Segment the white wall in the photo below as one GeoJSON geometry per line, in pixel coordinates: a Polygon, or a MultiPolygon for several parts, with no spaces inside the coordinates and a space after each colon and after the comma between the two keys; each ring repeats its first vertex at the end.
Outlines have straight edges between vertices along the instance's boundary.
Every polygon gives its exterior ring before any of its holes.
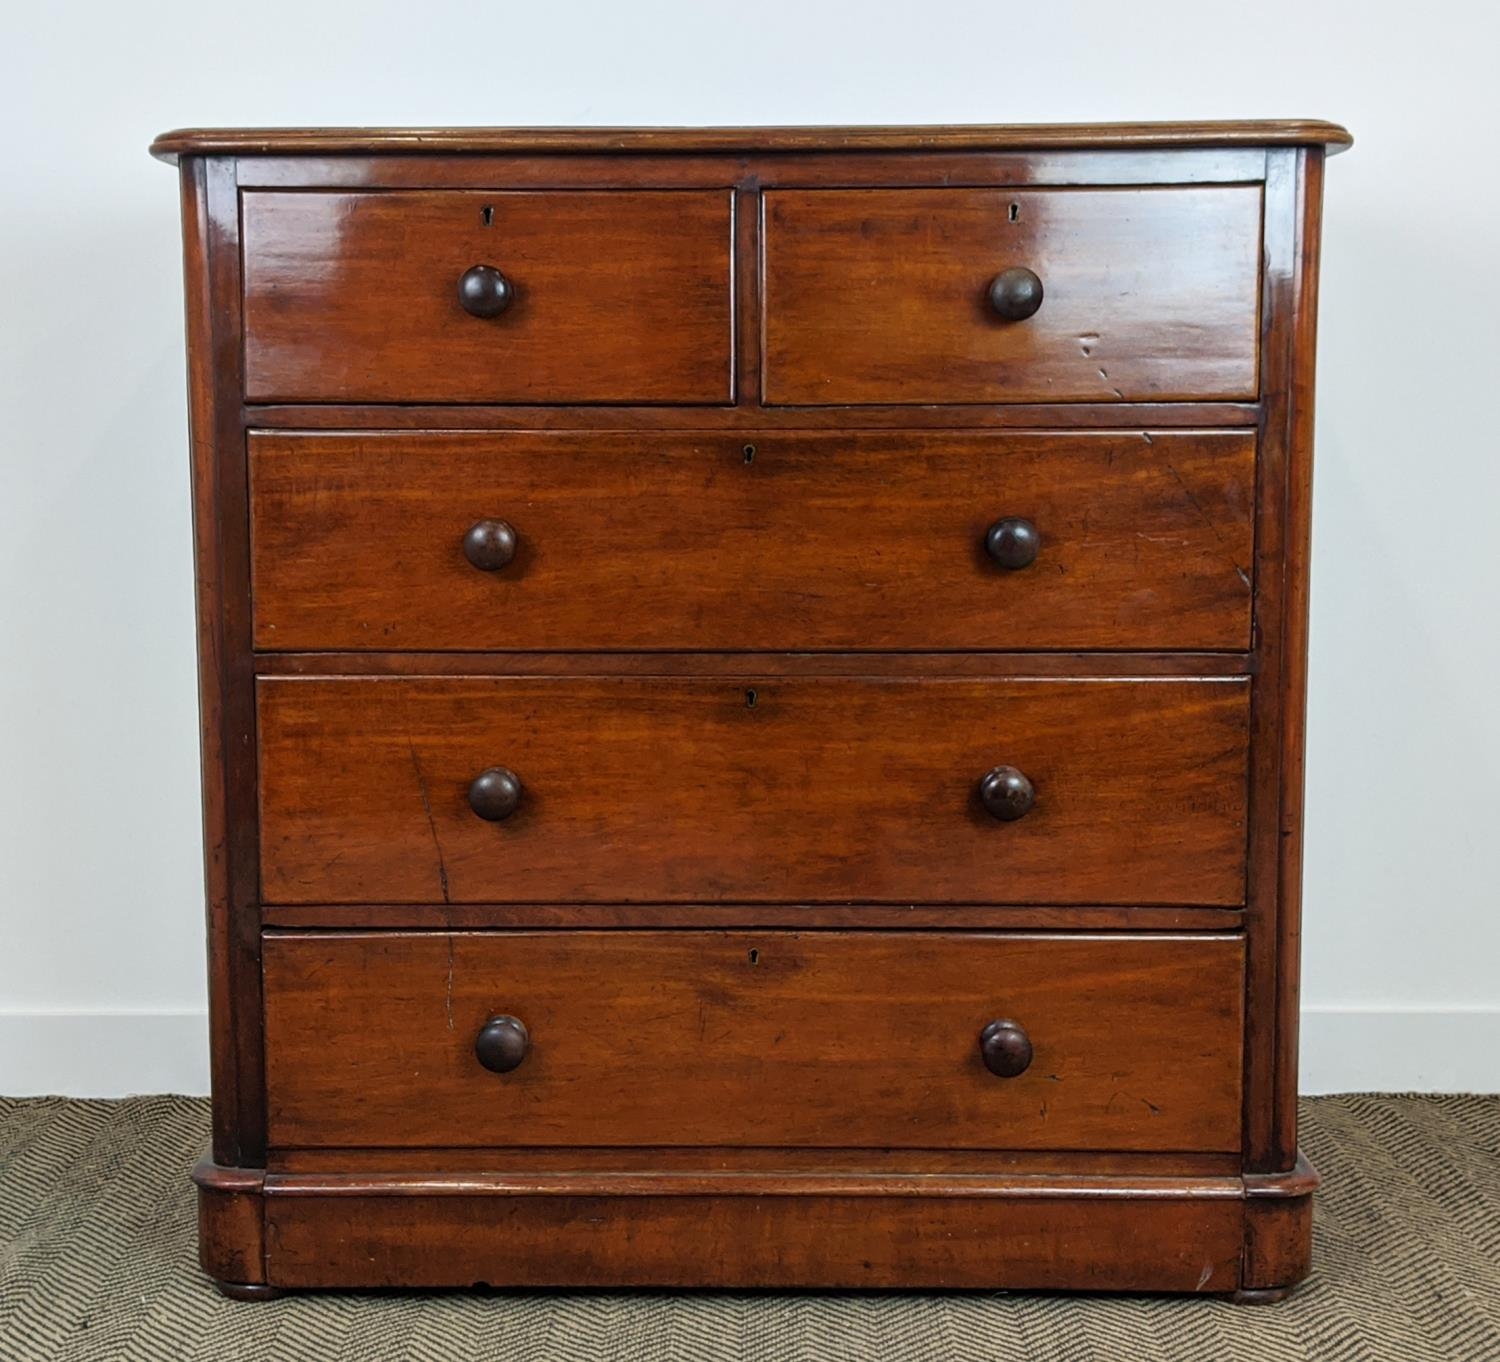
{"type": "Polygon", "coordinates": [[[1500,23],[1491,5],[1119,3],[755,3],[460,4],[449,1],[171,3],[28,5],[12,10],[0,63],[0,385],[0,641],[0,1092],[202,1089],[206,1083],[195,702],[177,201],[174,173],[145,156],[151,135],[180,124],[866,123],[1319,116],[1347,122],[1359,144],[1328,167],[1307,818],[1306,1087],[1500,1088],[1500,740],[1497,521],[1500,475],[1492,394],[1500,380],[1500,191],[1490,161],[1500,23]]]}

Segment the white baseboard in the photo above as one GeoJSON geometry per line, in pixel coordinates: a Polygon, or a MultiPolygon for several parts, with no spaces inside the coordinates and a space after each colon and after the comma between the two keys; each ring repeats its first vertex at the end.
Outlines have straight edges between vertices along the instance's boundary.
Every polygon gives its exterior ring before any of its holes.
{"type": "Polygon", "coordinates": [[[77,1097],[113,1097],[156,1093],[207,1094],[209,1087],[207,1014],[198,1010],[166,1011],[94,1012],[60,1010],[42,1012],[0,1011],[0,1094],[11,1096],[59,1095],[77,1097]]]}
{"type": "MultiPolygon", "coordinates": [[[[73,1011],[31,1012],[0,1012],[0,1094],[114,1097],[140,1093],[207,1093],[209,1075],[206,1015],[196,1011],[97,1013],[73,1011]]],[[[1302,1013],[1301,1091],[1309,1094],[1354,1091],[1500,1092],[1500,1008],[1354,1008],[1313,1006],[1302,1013]]]]}
{"type": "Polygon", "coordinates": [[[1500,1007],[1361,1007],[1309,1006],[1302,1011],[1299,1089],[1306,1094],[1362,1091],[1500,1093],[1500,1007]]]}

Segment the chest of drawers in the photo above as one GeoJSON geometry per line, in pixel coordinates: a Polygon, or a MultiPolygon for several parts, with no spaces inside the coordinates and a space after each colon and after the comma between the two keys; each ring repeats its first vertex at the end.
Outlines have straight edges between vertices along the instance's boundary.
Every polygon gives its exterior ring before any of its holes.
{"type": "Polygon", "coordinates": [[[1324,158],[1349,138],[1326,123],[875,130],[175,132],[153,148],[180,167],[185,234],[211,985],[213,1150],[198,1170],[202,1264],[228,1294],[260,1298],[286,1288],[424,1286],[1004,1287],[1282,1294],[1308,1270],[1313,1173],[1296,1153],[1296,1090],[1301,778],[1317,247],[1324,158]]]}

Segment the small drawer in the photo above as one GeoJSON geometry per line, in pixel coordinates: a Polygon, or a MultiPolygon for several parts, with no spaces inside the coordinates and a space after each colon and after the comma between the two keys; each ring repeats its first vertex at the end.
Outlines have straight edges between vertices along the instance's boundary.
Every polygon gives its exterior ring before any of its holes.
{"type": "Polygon", "coordinates": [[[723,403],[732,399],[731,198],[728,191],[499,192],[385,192],[381,193],[249,192],[242,199],[246,397],[251,402],[723,403]]]}
{"type": "Polygon", "coordinates": [[[605,676],[589,678],[463,677],[263,678],[258,685],[262,898],[271,904],[849,902],[891,903],[1240,905],[1244,893],[1249,685],[1247,678],[1005,680],[756,677],[753,670],[736,679],[605,676]]]}
{"type": "Polygon", "coordinates": [[[757,932],[479,933],[268,935],[263,943],[268,1136],[275,1147],[768,1146],[1222,1152],[1240,1148],[1243,951],[1240,937],[757,932]]]}
{"type": "Polygon", "coordinates": [[[655,650],[1242,649],[1249,646],[1255,451],[1253,432],[655,434],[617,433],[372,434],[254,434],[249,438],[255,646],[269,650],[655,650]]]}
{"type": "Polygon", "coordinates": [[[768,191],[764,198],[763,284],[764,400],[772,405],[1243,400],[1256,398],[1262,191],[1257,185],[1184,188],[1085,190],[932,189],[768,191]]]}

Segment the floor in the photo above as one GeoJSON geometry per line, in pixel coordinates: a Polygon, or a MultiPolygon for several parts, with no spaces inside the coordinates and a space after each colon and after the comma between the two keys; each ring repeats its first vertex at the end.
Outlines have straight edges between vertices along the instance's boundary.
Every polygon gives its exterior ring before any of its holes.
{"type": "Polygon", "coordinates": [[[1344,1096],[1307,1099],[1303,1106],[1303,1146],[1326,1179],[1316,1207],[1315,1275],[1289,1300],[1277,1306],[1237,1307],[1218,1300],[1099,1298],[1013,1294],[633,1294],[300,1296],[269,1303],[235,1304],[221,1298],[195,1267],[194,1210],[186,1172],[206,1142],[209,1109],[202,1099],[151,1097],[115,1102],[0,1098],[0,1358],[7,1362],[59,1359],[233,1359],[383,1362],[387,1359],[627,1362],[802,1362],[989,1362],[1196,1362],[1389,1359],[1500,1362],[1500,1097],[1344,1096]]]}

